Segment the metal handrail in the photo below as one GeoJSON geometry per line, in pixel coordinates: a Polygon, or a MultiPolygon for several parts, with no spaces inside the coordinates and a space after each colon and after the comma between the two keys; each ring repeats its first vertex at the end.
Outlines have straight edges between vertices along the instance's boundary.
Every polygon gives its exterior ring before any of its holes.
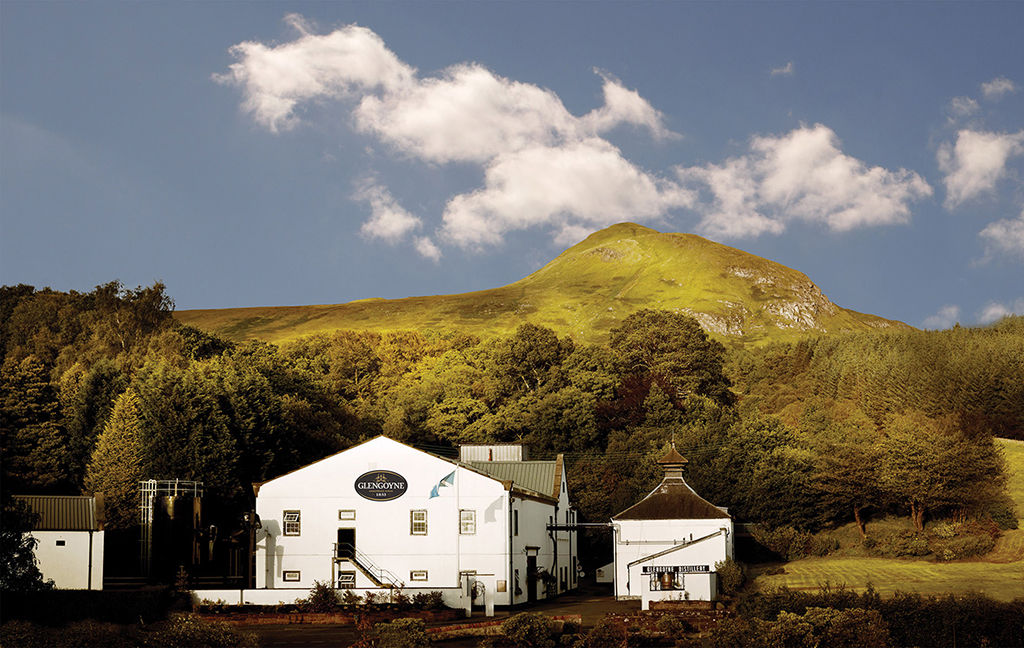
{"type": "Polygon", "coordinates": [[[387,582],[387,586],[394,588],[402,588],[403,584],[397,576],[392,572],[378,566],[365,554],[361,552],[351,543],[334,543],[334,553],[335,559],[345,559],[350,560],[382,584],[387,582]],[[341,556],[340,549],[346,550],[347,556],[341,556]]]}

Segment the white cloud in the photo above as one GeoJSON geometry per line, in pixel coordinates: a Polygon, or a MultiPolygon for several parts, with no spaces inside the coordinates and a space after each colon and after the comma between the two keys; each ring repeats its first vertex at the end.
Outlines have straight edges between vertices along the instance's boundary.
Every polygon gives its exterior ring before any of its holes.
{"type": "Polygon", "coordinates": [[[1019,298],[1009,305],[995,302],[990,302],[977,314],[978,322],[982,324],[988,324],[996,321],[1008,315],[1024,315],[1024,298],[1019,298]]]}
{"type": "MultiPolygon", "coordinates": [[[[274,132],[296,127],[305,104],[341,100],[351,108],[354,127],[408,158],[439,164],[457,162],[478,164],[485,173],[484,187],[449,199],[439,233],[442,239],[467,248],[499,243],[506,231],[531,227],[549,227],[561,238],[577,235],[580,228],[596,228],[624,220],[659,218],[669,209],[691,203],[690,194],[673,182],[653,176],[622,157],[620,151],[599,136],[623,124],[644,129],[657,139],[679,137],[664,125],[664,117],[636,92],[602,71],[604,104],[579,118],[568,111],[554,91],[504,78],[477,64],[455,64],[433,77],[420,78],[415,69],[399,60],[370,29],[345,25],[328,35],[314,35],[299,16],[286,18],[299,34],[293,42],[272,46],[247,41],[231,48],[235,59],[228,74],[214,75],[217,81],[243,88],[243,107],[261,125],[274,132]]],[[[408,213],[381,187],[372,184],[361,188],[354,197],[369,204],[374,215],[362,228],[365,235],[396,242],[420,226],[420,219],[408,213]]],[[[427,258],[441,257],[433,239],[420,239],[416,246],[427,258]]]]}
{"type": "Polygon", "coordinates": [[[392,243],[400,241],[410,232],[421,227],[421,220],[404,209],[393,197],[387,189],[373,180],[364,180],[358,187],[352,197],[356,200],[368,203],[371,209],[371,218],[362,225],[361,232],[369,238],[378,238],[392,243]]]}
{"type": "Polygon", "coordinates": [[[943,305],[936,314],[925,319],[922,326],[927,329],[938,330],[950,328],[959,321],[961,310],[958,305],[943,305]]]}
{"type": "Polygon", "coordinates": [[[1024,209],[1016,219],[1005,219],[991,223],[979,233],[979,237],[986,241],[986,260],[998,254],[1024,260],[1024,209]]]}
{"type": "Polygon", "coordinates": [[[952,98],[948,109],[951,115],[951,120],[954,121],[957,119],[971,116],[978,111],[980,107],[978,102],[973,98],[965,96],[960,96],[952,98]]]}
{"type": "Polygon", "coordinates": [[[907,223],[910,219],[909,202],[931,195],[933,189],[917,174],[903,169],[892,171],[868,165],[843,153],[838,138],[831,129],[819,124],[811,127],[803,126],[783,136],[759,136],[752,139],[749,154],[718,165],[677,169],[683,182],[704,184],[714,199],[698,207],[703,217],[698,229],[709,235],[730,238],[782,232],[791,220],[823,223],[834,231],[845,231],[860,227],[907,223]]]}
{"type": "Polygon", "coordinates": [[[442,258],[442,253],[430,237],[416,237],[415,242],[414,240],[416,250],[424,257],[437,262],[442,258]]]}
{"type": "Polygon", "coordinates": [[[559,239],[577,237],[580,225],[592,230],[626,220],[658,217],[671,208],[693,205],[694,196],[676,183],[655,179],[622,157],[618,149],[599,137],[554,147],[537,146],[501,155],[487,166],[484,187],[472,193],[455,196],[446,206],[442,232],[445,238],[465,248],[500,243],[505,232],[548,223],[562,232],[559,239]]]}
{"type": "Polygon", "coordinates": [[[795,72],[795,65],[793,61],[789,61],[785,66],[778,68],[773,68],[770,72],[770,76],[792,76],[795,72]]]}
{"type": "Polygon", "coordinates": [[[394,91],[412,84],[416,70],[400,61],[384,44],[382,39],[369,29],[353,25],[346,26],[326,35],[309,34],[309,27],[299,15],[291,14],[285,19],[300,35],[296,41],[273,47],[250,41],[233,46],[231,52],[237,62],[229,66],[230,73],[212,75],[217,82],[243,87],[245,98],[242,107],[260,124],[274,132],[290,129],[299,122],[294,112],[300,103],[322,97],[337,98],[379,89],[394,91]]]}
{"type": "Polygon", "coordinates": [[[1007,163],[1009,159],[1024,153],[1024,130],[1011,134],[962,129],[958,132],[955,146],[948,142],[941,145],[937,152],[937,161],[940,169],[943,173],[947,194],[945,205],[947,209],[955,208],[964,202],[994,190],[998,181],[1007,175],[1007,163]]]}
{"type": "Polygon", "coordinates": [[[982,91],[985,98],[991,101],[996,101],[1006,94],[1016,92],[1020,88],[1012,81],[1005,77],[998,77],[989,82],[980,84],[982,91]]]}

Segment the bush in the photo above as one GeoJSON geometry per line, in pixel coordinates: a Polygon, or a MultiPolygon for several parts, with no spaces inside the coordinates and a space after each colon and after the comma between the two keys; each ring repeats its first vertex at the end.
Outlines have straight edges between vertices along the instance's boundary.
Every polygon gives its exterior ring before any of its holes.
{"type": "Polygon", "coordinates": [[[447,607],[444,602],[443,594],[439,591],[432,591],[430,592],[419,592],[413,595],[412,599],[413,605],[425,610],[439,610],[447,607]]]}
{"type": "Polygon", "coordinates": [[[595,626],[588,634],[586,640],[586,648],[619,648],[626,645],[628,637],[626,629],[622,625],[606,618],[598,622],[595,626]]]}
{"type": "Polygon", "coordinates": [[[228,624],[221,622],[208,622],[193,614],[175,615],[164,627],[153,632],[144,645],[163,648],[226,648],[235,647],[256,648],[259,644],[255,635],[240,633],[228,624]]]}
{"type": "Polygon", "coordinates": [[[379,648],[423,648],[431,646],[431,642],[426,630],[425,623],[419,619],[397,619],[392,622],[377,624],[375,630],[377,640],[375,645],[379,648]]]}
{"type": "Polygon", "coordinates": [[[76,622],[63,627],[46,627],[23,621],[6,622],[0,629],[0,645],[25,648],[61,646],[87,646],[101,648],[134,648],[140,646],[151,648],[255,648],[259,645],[255,635],[240,632],[225,623],[211,623],[191,614],[178,614],[163,622],[149,626],[115,624],[91,621],[76,622]]]}
{"type": "Polygon", "coordinates": [[[332,588],[330,583],[318,581],[314,581],[314,585],[310,592],[310,596],[302,601],[301,606],[306,612],[321,613],[334,612],[337,608],[338,600],[336,591],[332,588]]]}
{"type": "Polygon", "coordinates": [[[678,617],[670,614],[667,614],[660,617],[656,624],[657,629],[662,632],[671,639],[675,639],[687,633],[690,629],[690,625],[678,617]]]}
{"type": "Polygon", "coordinates": [[[519,613],[505,620],[501,625],[501,632],[517,646],[553,646],[553,621],[542,613],[519,613]]]}
{"type": "Polygon", "coordinates": [[[752,535],[757,542],[774,553],[789,561],[797,560],[806,556],[813,538],[811,534],[800,531],[792,527],[786,526],[771,528],[761,525],[755,525],[752,530],[752,535]]]}
{"type": "Polygon", "coordinates": [[[730,597],[737,595],[746,583],[747,575],[745,566],[731,558],[725,560],[715,564],[715,570],[717,574],[719,588],[722,595],[730,597]]]}
{"type": "Polygon", "coordinates": [[[350,589],[347,589],[342,593],[340,601],[342,605],[350,606],[353,605],[359,605],[363,600],[361,595],[350,589]]]}

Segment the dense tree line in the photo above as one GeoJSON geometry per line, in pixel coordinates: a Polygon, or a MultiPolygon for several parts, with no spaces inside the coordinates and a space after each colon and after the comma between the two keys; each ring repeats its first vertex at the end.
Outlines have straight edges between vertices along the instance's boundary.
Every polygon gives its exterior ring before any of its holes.
{"type": "Polygon", "coordinates": [[[991,328],[948,331],[854,334],[730,353],[684,314],[639,310],[611,332],[608,345],[581,344],[529,323],[509,335],[489,338],[404,331],[323,333],[276,345],[254,342],[234,344],[174,321],[163,284],[130,290],[114,282],[85,295],[7,286],[2,289],[2,445],[4,478],[20,493],[106,492],[115,526],[132,524],[133,489],[139,479],[192,479],[204,482],[209,494],[244,508],[251,500],[250,485],[380,434],[437,451],[468,442],[526,442],[535,458],[566,453],[572,494],[586,519],[601,521],[636,502],[661,480],[656,462],[672,441],[690,461],[688,479],[699,493],[745,520],[809,530],[855,520],[863,531],[867,512],[906,514],[920,527],[928,516],[999,517],[1016,524],[1004,491],[1005,469],[992,433],[1020,437],[1024,426],[1024,324],[1012,317],[991,328]]]}

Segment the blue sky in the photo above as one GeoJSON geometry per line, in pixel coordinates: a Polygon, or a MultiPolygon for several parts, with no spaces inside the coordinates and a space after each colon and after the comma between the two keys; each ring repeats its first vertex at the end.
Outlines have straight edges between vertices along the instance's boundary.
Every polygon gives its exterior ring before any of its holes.
{"type": "Polygon", "coordinates": [[[659,2],[209,2],[4,2],[0,3],[0,283],[84,291],[117,278],[130,287],[163,280],[179,309],[340,303],[365,298],[459,293],[504,285],[531,273],[591,232],[625,220],[667,232],[693,232],[803,271],[838,305],[930,328],[986,323],[1024,306],[1024,2],[957,3],[659,2]]]}

